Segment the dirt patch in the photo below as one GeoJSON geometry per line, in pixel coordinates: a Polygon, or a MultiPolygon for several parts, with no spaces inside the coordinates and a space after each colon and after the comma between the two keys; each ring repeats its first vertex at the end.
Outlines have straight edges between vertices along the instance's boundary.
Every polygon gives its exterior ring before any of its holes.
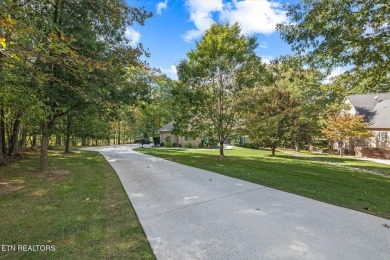
{"type": "Polygon", "coordinates": [[[50,190],[46,189],[39,189],[31,193],[33,196],[43,196],[50,190]]]}
{"type": "Polygon", "coordinates": [[[25,187],[24,186],[18,185],[9,184],[8,182],[0,182],[0,195],[4,195],[21,189],[25,187]]]}

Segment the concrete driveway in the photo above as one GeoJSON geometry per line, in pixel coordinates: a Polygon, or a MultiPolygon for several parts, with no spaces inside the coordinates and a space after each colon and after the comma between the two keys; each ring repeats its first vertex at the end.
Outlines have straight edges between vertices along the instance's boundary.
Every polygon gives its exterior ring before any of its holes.
{"type": "Polygon", "coordinates": [[[384,223],[390,224],[390,220],[343,208],[236,179],[131,151],[137,145],[124,145],[122,146],[87,148],[102,153],[118,174],[142,225],[157,259],[390,259],[390,229],[383,226],[384,223]]]}

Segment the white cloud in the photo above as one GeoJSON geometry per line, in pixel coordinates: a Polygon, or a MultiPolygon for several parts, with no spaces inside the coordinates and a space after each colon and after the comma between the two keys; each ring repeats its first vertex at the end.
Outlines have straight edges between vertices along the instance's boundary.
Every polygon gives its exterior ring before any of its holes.
{"type": "Polygon", "coordinates": [[[219,19],[224,22],[228,22],[233,23],[237,22],[241,24],[242,32],[245,34],[260,33],[269,35],[275,31],[276,24],[284,22],[288,19],[287,18],[279,3],[266,0],[233,0],[224,4],[222,0],[214,0],[210,1],[202,0],[186,0],[187,7],[189,8],[190,14],[190,19],[194,24],[196,28],[187,32],[183,37],[185,41],[192,41],[192,40],[200,37],[204,31],[208,29],[213,22],[212,15],[214,13],[219,13],[219,19]]]}
{"type": "Polygon", "coordinates": [[[185,42],[190,42],[195,39],[197,39],[201,37],[203,32],[197,29],[193,29],[195,30],[191,30],[187,31],[183,37],[183,38],[185,42]]]}
{"type": "Polygon", "coordinates": [[[266,56],[261,56],[261,59],[264,64],[270,64],[270,63],[274,58],[273,56],[269,56],[265,55],[266,56]]]}
{"type": "Polygon", "coordinates": [[[334,78],[342,74],[346,71],[347,71],[347,68],[337,67],[325,78],[326,79],[322,81],[322,83],[327,84],[331,83],[334,78]]]}
{"type": "Polygon", "coordinates": [[[268,46],[267,42],[263,41],[259,43],[259,47],[261,48],[265,48],[264,49],[268,47],[268,46]]]}
{"type": "Polygon", "coordinates": [[[157,14],[161,15],[162,14],[162,10],[167,9],[167,4],[168,0],[163,1],[165,2],[160,2],[158,3],[156,9],[157,7],[157,14]]]}
{"type": "Polygon", "coordinates": [[[221,12],[223,9],[223,0],[204,1],[206,0],[187,0],[186,3],[189,9],[190,13],[190,19],[195,25],[196,29],[191,30],[187,31],[183,38],[185,41],[189,42],[200,37],[204,31],[208,29],[213,22],[212,15],[213,12],[221,12]]]}
{"type": "Polygon", "coordinates": [[[134,28],[128,27],[125,32],[125,35],[126,39],[130,40],[130,46],[134,47],[140,42],[141,34],[133,29],[134,28]]]}
{"type": "Polygon", "coordinates": [[[274,32],[276,28],[276,24],[284,22],[287,20],[285,12],[281,9],[281,5],[279,3],[265,0],[233,0],[230,4],[226,5],[226,7],[221,14],[221,21],[228,21],[231,23],[239,22],[241,26],[243,33],[247,34],[258,33],[266,34],[270,34],[274,32]]]}
{"type": "Polygon", "coordinates": [[[177,79],[178,75],[177,77],[177,69],[175,65],[171,65],[170,68],[171,69],[164,70],[162,71],[166,74],[172,79],[177,79]]]}
{"type": "Polygon", "coordinates": [[[170,69],[170,73],[173,74],[177,74],[177,67],[175,65],[171,65],[170,69]]]}

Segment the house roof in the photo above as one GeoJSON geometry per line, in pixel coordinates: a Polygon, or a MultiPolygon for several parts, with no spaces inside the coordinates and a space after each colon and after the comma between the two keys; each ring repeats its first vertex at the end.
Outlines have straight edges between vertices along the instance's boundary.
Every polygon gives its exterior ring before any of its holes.
{"type": "Polygon", "coordinates": [[[170,122],[158,130],[160,132],[170,132],[173,130],[174,126],[173,123],[174,125],[174,121],[172,121],[170,122]]]}
{"type": "Polygon", "coordinates": [[[366,121],[369,122],[368,128],[390,128],[390,92],[386,93],[375,93],[365,94],[351,95],[347,96],[347,98],[359,114],[363,116],[366,121]]]}
{"type": "Polygon", "coordinates": [[[373,110],[370,117],[371,117],[370,124],[368,128],[377,128],[381,129],[386,128],[390,128],[390,99],[389,99],[378,103],[373,110]]]}

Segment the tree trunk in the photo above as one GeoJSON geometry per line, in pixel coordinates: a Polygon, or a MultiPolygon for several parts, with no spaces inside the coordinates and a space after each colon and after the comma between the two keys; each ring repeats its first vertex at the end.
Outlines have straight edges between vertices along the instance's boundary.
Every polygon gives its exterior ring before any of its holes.
{"type": "Polygon", "coordinates": [[[42,134],[41,146],[40,159],[40,170],[42,171],[46,171],[48,168],[48,147],[49,143],[50,131],[49,123],[47,122],[46,121],[43,125],[42,134]]]}
{"type": "Polygon", "coordinates": [[[121,143],[121,125],[119,120],[118,125],[118,145],[122,144],[121,143]]]}
{"type": "Polygon", "coordinates": [[[2,144],[3,144],[2,140],[2,136],[0,133],[0,166],[5,166],[6,164],[3,156],[2,149],[2,144]]]}
{"type": "Polygon", "coordinates": [[[296,140],[294,144],[295,144],[295,150],[296,152],[300,152],[299,144],[296,140]]]}
{"type": "Polygon", "coordinates": [[[78,143],[78,142],[77,138],[73,137],[72,139],[71,137],[71,142],[72,146],[76,147],[78,143]]]}
{"type": "Polygon", "coordinates": [[[23,131],[21,140],[20,141],[19,147],[21,151],[22,150],[25,149],[27,142],[27,135],[25,131],[23,131]]]}
{"type": "Polygon", "coordinates": [[[67,127],[66,132],[65,149],[65,153],[70,153],[70,147],[71,131],[72,119],[70,115],[68,115],[67,118],[67,127]]]}
{"type": "Polygon", "coordinates": [[[32,146],[30,147],[35,148],[38,146],[37,143],[37,135],[35,134],[33,134],[32,141],[32,146]]]}
{"type": "Polygon", "coordinates": [[[61,141],[61,135],[57,134],[55,138],[56,138],[56,143],[55,141],[56,146],[61,146],[62,142],[61,143],[62,139],[61,141]]]}
{"type": "Polygon", "coordinates": [[[272,156],[275,156],[276,147],[271,147],[272,151],[272,156]]]}
{"type": "Polygon", "coordinates": [[[11,156],[13,156],[19,153],[19,144],[18,139],[20,128],[21,121],[18,119],[16,119],[13,125],[12,135],[11,136],[10,141],[10,145],[8,154],[11,156]]]}
{"type": "Polygon", "coordinates": [[[1,153],[6,154],[7,152],[6,138],[5,137],[6,133],[5,133],[6,131],[4,117],[5,119],[5,112],[3,107],[1,107],[0,112],[0,125],[1,143],[1,148],[0,152],[3,152],[1,153]]]}
{"type": "Polygon", "coordinates": [[[224,146],[224,141],[220,141],[220,156],[223,157],[224,157],[224,149],[223,144],[224,146]]]}

